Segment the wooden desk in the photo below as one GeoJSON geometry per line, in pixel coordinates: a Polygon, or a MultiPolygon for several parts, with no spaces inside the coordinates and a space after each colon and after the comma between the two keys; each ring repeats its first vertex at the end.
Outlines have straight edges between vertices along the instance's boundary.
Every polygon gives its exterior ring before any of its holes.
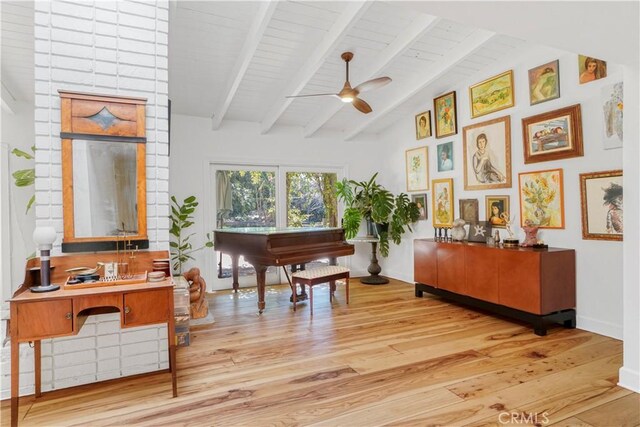
{"type": "MultiPolygon", "coordinates": [[[[62,288],[56,291],[45,293],[32,293],[23,285],[10,301],[11,371],[11,426],[18,426],[19,380],[19,343],[34,341],[35,389],[35,397],[41,397],[41,339],[77,335],[89,315],[120,311],[121,328],[126,328],[163,323],[168,323],[169,370],[172,378],[173,397],[177,397],[176,358],[176,348],[174,322],[173,284],[171,280],[161,282],[66,290],[62,288]]],[[[60,278],[66,274],[62,268],[68,265],[68,257],[52,257],[52,265],[60,267],[52,276],[53,283],[60,283],[60,278]]],[[[95,253],[94,257],[108,258],[95,253]]],[[[75,265],[92,265],[87,262],[75,265]]],[[[149,252],[159,258],[158,253],[149,252]]]]}

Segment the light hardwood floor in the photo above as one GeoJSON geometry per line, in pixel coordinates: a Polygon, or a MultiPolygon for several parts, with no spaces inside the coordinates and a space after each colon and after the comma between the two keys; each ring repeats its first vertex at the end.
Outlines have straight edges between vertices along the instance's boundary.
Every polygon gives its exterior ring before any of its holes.
{"type": "MultiPolygon", "coordinates": [[[[217,323],[191,328],[191,346],[178,349],[178,398],[172,398],[169,374],[144,376],[46,393],[41,399],[22,398],[20,410],[21,425],[50,425],[247,426],[292,425],[362,426],[490,425],[635,426],[640,424],[639,395],[616,386],[622,359],[622,342],[578,329],[553,328],[546,337],[537,337],[528,326],[455,305],[434,297],[416,298],[411,284],[395,281],[383,286],[367,286],[352,278],[350,305],[345,304],[343,287],[339,284],[333,308],[328,303],[328,285],[314,287],[314,317],[310,318],[308,303],[300,303],[295,314],[290,307],[288,286],[268,287],[265,314],[258,316],[254,289],[246,289],[239,293],[217,292],[210,299],[217,323]]],[[[8,425],[8,401],[2,403],[2,425],[8,425]]]]}

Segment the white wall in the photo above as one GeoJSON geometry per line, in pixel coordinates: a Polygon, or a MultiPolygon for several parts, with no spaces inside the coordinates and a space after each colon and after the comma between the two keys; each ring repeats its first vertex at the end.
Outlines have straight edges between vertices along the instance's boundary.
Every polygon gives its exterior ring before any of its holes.
{"type": "MultiPolygon", "coordinates": [[[[168,2],[159,0],[145,3],[127,1],[87,3],[82,1],[60,2],[35,2],[34,28],[35,40],[35,108],[23,122],[25,137],[29,137],[28,146],[36,145],[36,200],[35,207],[36,225],[53,225],[58,233],[53,254],[59,255],[63,232],[60,121],[60,101],[58,89],[104,94],[127,95],[147,98],[146,114],[147,156],[147,224],[151,250],[168,249],[168,95],[168,2]]],[[[166,326],[153,326],[120,330],[119,314],[94,316],[87,321],[78,336],[42,341],[42,387],[44,391],[168,368],[166,326]]],[[[34,393],[33,350],[24,343],[20,349],[21,395],[34,393]]],[[[10,348],[6,346],[2,349],[1,368],[1,393],[3,398],[8,396],[10,380],[9,358],[10,348]]],[[[16,275],[20,275],[24,269],[24,260],[16,266],[16,275]]],[[[19,236],[24,245],[30,245],[31,236],[19,236]]],[[[20,212],[22,200],[13,199],[15,209],[20,212]]]]}
{"type": "MultiPolygon", "coordinates": [[[[600,87],[622,80],[622,68],[608,63],[609,77],[584,85],[578,85],[578,64],[577,55],[539,46],[516,58],[517,63],[501,62],[472,81],[462,82],[456,87],[444,88],[442,93],[456,89],[458,104],[458,134],[450,138],[415,140],[413,115],[381,135],[381,139],[395,143],[395,147],[387,153],[392,160],[384,170],[384,182],[395,191],[405,191],[404,149],[425,145],[429,147],[430,179],[449,177],[454,178],[455,216],[459,217],[458,198],[478,198],[480,208],[480,220],[485,219],[485,195],[510,195],[511,211],[521,240],[524,235],[519,226],[518,172],[563,168],[564,177],[565,230],[541,230],[538,236],[551,246],[575,248],[577,261],[577,327],[622,339],[622,242],[582,240],[579,173],[622,169],[622,149],[604,150],[602,146],[602,114],[600,110],[600,87]],[[506,115],[511,118],[512,188],[477,191],[464,191],[462,127],[506,115]],[[584,157],[524,165],[521,119],[578,103],[581,105],[584,148],[584,157]],[[514,70],[515,107],[470,120],[468,86],[509,69],[514,70]],[[529,105],[527,70],[555,59],[560,59],[561,98],[532,106],[529,105]],[[437,173],[436,144],[454,140],[454,172],[437,173]]],[[[383,268],[390,276],[413,282],[412,243],[409,238],[400,248],[392,248],[389,260],[383,260],[383,268]]],[[[429,220],[418,224],[414,237],[433,237],[431,195],[429,191],[429,220]]],[[[434,93],[416,106],[415,113],[433,108],[432,99],[441,93],[434,93]]],[[[503,239],[507,234],[502,230],[503,239]]]]}
{"type": "MultiPolygon", "coordinates": [[[[221,128],[216,131],[211,131],[211,119],[173,114],[171,123],[170,192],[179,202],[189,195],[195,195],[200,203],[195,213],[195,225],[189,230],[195,232],[194,247],[202,246],[205,234],[215,228],[215,208],[212,204],[215,197],[211,187],[209,164],[214,163],[229,163],[270,165],[343,167],[349,178],[360,180],[367,179],[380,168],[383,163],[378,142],[375,137],[355,142],[345,142],[340,134],[322,136],[306,139],[302,135],[302,129],[282,126],[276,127],[268,134],[261,136],[258,123],[225,120],[221,128]]],[[[204,250],[195,254],[196,260],[187,264],[186,269],[193,265],[201,268],[209,289],[214,289],[217,275],[215,268],[213,250],[204,250]]],[[[368,247],[358,245],[355,256],[350,259],[354,275],[365,274],[368,263],[368,247]]]]}

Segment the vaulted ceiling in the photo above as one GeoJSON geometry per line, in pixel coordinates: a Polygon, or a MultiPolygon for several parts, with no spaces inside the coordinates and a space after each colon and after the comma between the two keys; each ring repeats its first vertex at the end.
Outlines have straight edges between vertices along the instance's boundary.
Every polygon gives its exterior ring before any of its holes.
{"type": "Polygon", "coordinates": [[[287,1],[225,2],[180,1],[171,4],[169,63],[170,94],[173,112],[211,118],[214,129],[224,125],[226,119],[258,122],[263,133],[278,125],[301,126],[308,138],[323,128],[341,132],[347,140],[363,133],[377,133],[403,117],[431,108],[432,94],[447,91],[506,57],[513,56],[528,46],[524,41],[422,13],[384,1],[366,2],[287,1]],[[355,53],[350,65],[350,80],[353,86],[374,77],[389,76],[393,81],[385,87],[360,95],[374,109],[366,115],[332,97],[285,98],[289,95],[339,92],[345,80],[345,66],[340,56],[345,50],[355,53]]]}

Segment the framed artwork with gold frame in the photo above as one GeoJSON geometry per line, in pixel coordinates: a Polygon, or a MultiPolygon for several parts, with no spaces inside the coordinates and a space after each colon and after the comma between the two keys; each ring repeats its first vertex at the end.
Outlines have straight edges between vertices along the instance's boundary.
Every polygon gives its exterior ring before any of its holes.
{"type": "Polygon", "coordinates": [[[580,103],[567,107],[529,117],[523,118],[522,121],[524,152],[524,160],[526,164],[547,161],[583,156],[583,146],[581,112],[580,103]]]}
{"type": "Polygon", "coordinates": [[[490,195],[492,196],[485,196],[486,220],[490,223],[492,228],[506,228],[507,221],[509,220],[511,212],[510,210],[509,201],[510,197],[508,195],[498,196],[490,195]]]}
{"type": "Polygon", "coordinates": [[[436,179],[432,181],[432,186],[433,190],[432,195],[432,204],[433,226],[436,227],[450,227],[453,225],[454,217],[454,209],[453,178],[446,178],[444,179],[436,179]]]}
{"type": "Polygon", "coordinates": [[[434,111],[435,133],[436,138],[441,138],[457,134],[456,92],[453,91],[434,98],[434,111]]]}
{"type": "Polygon", "coordinates": [[[416,140],[424,139],[432,136],[431,125],[431,111],[426,111],[421,113],[420,113],[415,116],[416,136],[416,140]]]}
{"type": "Polygon", "coordinates": [[[471,117],[474,118],[507,108],[515,106],[515,100],[513,80],[513,71],[509,70],[478,83],[469,88],[469,94],[471,117]]]}
{"type": "Polygon", "coordinates": [[[564,216],[563,169],[551,169],[538,171],[524,172],[519,174],[519,187],[521,227],[527,226],[527,221],[540,228],[555,229],[565,229],[564,216]]]}
{"type": "Polygon", "coordinates": [[[407,189],[408,192],[417,191],[427,191],[429,187],[428,158],[428,150],[426,146],[416,148],[407,150],[406,150],[405,155],[406,167],[407,189]]]}
{"type": "Polygon", "coordinates": [[[580,174],[582,225],[582,233],[583,239],[623,241],[623,170],[617,170],[606,171],[580,174]]]}

